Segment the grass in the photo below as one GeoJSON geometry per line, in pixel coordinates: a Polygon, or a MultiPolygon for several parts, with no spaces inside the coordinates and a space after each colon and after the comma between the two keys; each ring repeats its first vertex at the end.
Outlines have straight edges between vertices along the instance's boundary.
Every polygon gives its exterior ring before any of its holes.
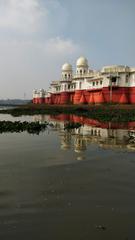
{"type": "Polygon", "coordinates": [[[40,105],[28,104],[26,105],[17,107],[13,109],[1,110],[0,109],[0,113],[6,114],[10,114],[14,116],[29,115],[46,114],[57,115],[62,113],[67,114],[73,114],[99,120],[100,121],[109,122],[107,121],[118,122],[124,122],[135,121],[135,105],[117,105],[119,104],[112,105],[108,104],[100,105],[61,105],[48,105],[42,104],[40,105]]]}

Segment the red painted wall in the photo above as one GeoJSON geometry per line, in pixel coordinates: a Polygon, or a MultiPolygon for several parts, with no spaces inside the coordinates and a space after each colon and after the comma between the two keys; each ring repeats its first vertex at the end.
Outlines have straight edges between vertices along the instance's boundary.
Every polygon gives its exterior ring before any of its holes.
{"type": "Polygon", "coordinates": [[[47,104],[57,104],[55,105],[62,104],[70,104],[68,103],[75,104],[93,104],[108,103],[110,102],[124,104],[128,103],[135,104],[135,87],[114,87],[112,90],[112,94],[110,94],[110,90],[111,91],[109,87],[105,87],[105,88],[93,90],[77,90],[73,92],[64,92],[57,94],[51,94],[51,97],[43,99],[44,98],[35,98],[33,99],[33,103],[38,104],[44,103],[47,104]]]}

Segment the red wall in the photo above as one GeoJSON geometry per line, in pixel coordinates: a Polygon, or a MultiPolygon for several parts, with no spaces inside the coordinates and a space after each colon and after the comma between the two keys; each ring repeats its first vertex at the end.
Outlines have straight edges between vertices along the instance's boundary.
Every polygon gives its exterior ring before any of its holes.
{"type": "Polygon", "coordinates": [[[93,104],[108,103],[110,102],[124,104],[128,103],[135,104],[135,87],[129,87],[131,88],[125,87],[113,87],[112,92],[112,100],[111,98],[110,91],[111,91],[109,87],[105,87],[105,88],[93,90],[77,90],[73,92],[64,92],[57,94],[52,94],[51,97],[43,99],[44,98],[35,98],[33,99],[33,103],[38,104],[44,103],[49,104],[70,104],[68,103],[77,104],[93,104]]]}

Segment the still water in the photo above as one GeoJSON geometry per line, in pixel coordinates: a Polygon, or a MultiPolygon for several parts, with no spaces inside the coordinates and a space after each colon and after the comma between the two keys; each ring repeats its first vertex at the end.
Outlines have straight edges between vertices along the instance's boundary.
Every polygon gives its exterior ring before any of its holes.
{"type": "Polygon", "coordinates": [[[26,116],[15,118],[8,115],[0,115],[0,120],[41,121],[48,121],[52,123],[52,127],[43,132],[38,135],[31,135],[27,133],[8,133],[0,135],[0,240],[17,239],[15,240],[40,239],[51,240],[55,239],[64,240],[86,240],[90,239],[99,240],[120,240],[135,239],[135,135],[135,122],[131,122],[126,124],[101,123],[95,120],[79,117],[72,115],[61,115],[57,116],[38,115],[36,116],[26,116]],[[81,122],[82,126],[78,129],[67,131],[64,130],[64,124],[68,121],[81,122]]]}

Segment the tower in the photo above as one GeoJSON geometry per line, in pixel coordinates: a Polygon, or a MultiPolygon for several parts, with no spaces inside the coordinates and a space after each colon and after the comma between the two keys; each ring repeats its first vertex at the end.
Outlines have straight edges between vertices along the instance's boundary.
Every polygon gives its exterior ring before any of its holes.
{"type": "Polygon", "coordinates": [[[62,67],[62,74],[60,84],[61,82],[61,92],[60,103],[63,104],[67,104],[69,102],[70,98],[69,92],[68,91],[70,88],[70,83],[72,80],[72,67],[69,63],[65,63],[62,67]]]}
{"type": "Polygon", "coordinates": [[[77,60],[76,65],[76,74],[79,75],[83,75],[87,73],[88,73],[88,68],[89,68],[88,64],[88,60],[86,58],[82,57],[81,57],[77,60]]]}
{"type": "Polygon", "coordinates": [[[72,79],[72,67],[69,63],[65,63],[62,67],[62,74],[61,81],[71,81],[72,79]]]}
{"type": "Polygon", "coordinates": [[[72,80],[72,67],[69,63],[65,63],[62,67],[61,80],[61,91],[67,91],[68,90],[68,86],[69,84],[72,80]]]}

